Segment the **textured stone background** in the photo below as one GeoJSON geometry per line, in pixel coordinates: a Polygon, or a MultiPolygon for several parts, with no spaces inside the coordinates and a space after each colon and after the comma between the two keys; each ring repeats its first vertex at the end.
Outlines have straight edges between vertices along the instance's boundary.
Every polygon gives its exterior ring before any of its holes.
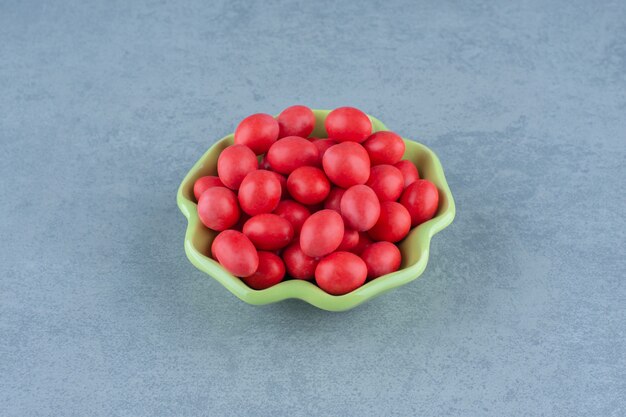
{"type": "Polygon", "coordinates": [[[626,414],[626,239],[626,4],[622,1],[563,1],[497,5],[487,1],[422,3],[385,0],[355,5],[350,2],[178,2],[146,1],[58,2],[3,1],[0,5],[0,410],[1,416],[318,415],[622,416],[626,414]],[[421,279],[344,314],[329,314],[295,300],[261,308],[245,305],[186,261],[182,245],[186,221],[175,206],[175,192],[184,174],[213,141],[232,131],[240,118],[258,111],[274,113],[295,102],[321,108],[355,104],[403,135],[424,142],[440,155],[459,210],[454,224],[434,238],[430,263],[421,279]]]}

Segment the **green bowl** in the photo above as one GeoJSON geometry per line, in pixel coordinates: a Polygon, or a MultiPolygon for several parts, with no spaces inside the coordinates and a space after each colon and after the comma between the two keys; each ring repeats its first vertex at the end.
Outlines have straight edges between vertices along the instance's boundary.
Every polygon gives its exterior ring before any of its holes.
{"type": "MultiPolygon", "coordinates": [[[[399,245],[402,255],[401,269],[368,282],[361,287],[345,295],[336,296],[326,293],[311,282],[300,280],[287,280],[265,290],[254,290],[226,270],[217,262],[207,255],[211,253],[210,248],[216,233],[203,226],[198,217],[193,192],[193,185],[199,177],[207,175],[217,175],[217,160],[221,151],[233,143],[233,133],[216,142],[194,165],[182,181],[177,194],[177,202],[181,211],[188,220],[184,243],[185,251],[188,258],[198,269],[212,276],[236,296],[249,304],[260,305],[272,303],[291,298],[301,299],[319,308],[330,311],[345,311],[385,292],[414,280],[422,274],[428,262],[430,241],[433,235],[446,227],[453,221],[455,214],[455,204],[439,160],[435,154],[424,145],[405,139],[406,149],[404,158],[413,162],[419,169],[420,177],[430,180],[437,186],[440,196],[439,209],[434,218],[411,230],[409,234],[399,245]]],[[[311,136],[320,137],[327,137],[323,122],[330,110],[314,110],[316,126],[311,136]]],[[[388,130],[382,122],[370,115],[374,131],[388,130]]]]}

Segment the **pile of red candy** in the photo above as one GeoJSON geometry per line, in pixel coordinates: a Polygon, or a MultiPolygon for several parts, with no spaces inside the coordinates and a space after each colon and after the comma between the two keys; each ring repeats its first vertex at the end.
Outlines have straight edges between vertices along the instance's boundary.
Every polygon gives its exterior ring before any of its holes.
{"type": "Polygon", "coordinates": [[[410,229],[432,218],[437,211],[439,198],[437,188],[428,180],[420,179],[417,169],[410,161],[402,160],[406,145],[398,134],[388,131],[372,132],[372,124],[366,114],[355,108],[343,107],[330,111],[324,123],[329,138],[309,138],[314,129],[315,119],[313,112],[306,106],[293,106],[286,109],[276,118],[267,114],[254,114],[244,119],[236,128],[233,145],[223,150],[219,157],[217,167],[218,176],[203,176],[194,183],[194,193],[198,203],[198,215],[204,226],[219,232],[212,244],[212,255],[222,266],[254,289],[264,289],[279,283],[287,276],[295,279],[314,280],[321,289],[333,295],[346,294],[363,285],[365,281],[397,270],[401,263],[401,254],[396,244],[408,234],[410,229]]]}

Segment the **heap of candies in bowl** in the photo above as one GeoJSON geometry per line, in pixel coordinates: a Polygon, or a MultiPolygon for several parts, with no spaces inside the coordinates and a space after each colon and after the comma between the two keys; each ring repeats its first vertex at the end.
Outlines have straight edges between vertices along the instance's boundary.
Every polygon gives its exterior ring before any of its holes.
{"type": "Polygon", "coordinates": [[[389,130],[372,133],[372,124],[367,115],[356,108],[343,107],[330,111],[324,123],[329,138],[310,137],[315,125],[314,113],[307,107],[298,105],[287,108],[277,117],[261,113],[252,115],[239,122],[234,135],[234,144],[223,150],[218,159],[216,176],[203,176],[193,184],[199,218],[206,227],[218,232],[211,246],[211,256],[231,273],[256,290],[268,288],[286,279],[309,280],[331,295],[342,295],[357,289],[367,281],[398,270],[402,259],[397,244],[404,239],[412,228],[432,218],[438,209],[439,195],[434,183],[420,178],[415,164],[402,159],[405,149],[404,139],[389,130]]]}

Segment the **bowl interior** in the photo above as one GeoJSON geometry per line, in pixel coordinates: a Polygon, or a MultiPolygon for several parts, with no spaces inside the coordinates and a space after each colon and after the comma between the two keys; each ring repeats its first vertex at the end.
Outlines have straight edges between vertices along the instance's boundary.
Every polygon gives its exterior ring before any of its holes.
{"type": "MultiPolygon", "coordinates": [[[[210,257],[210,248],[216,233],[202,225],[197,216],[195,199],[193,193],[193,185],[199,177],[207,175],[217,175],[217,159],[222,150],[233,143],[233,134],[225,137],[213,145],[192,168],[181,184],[178,193],[178,205],[189,222],[185,239],[185,248],[187,256],[196,267],[211,275],[242,300],[254,304],[264,304],[288,298],[299,298],[324,309],[336,311],[349,309],[372,297],[417,278],[423,271],[427,263],[430,240],[433,235],[451,223],[455,214],[454,202],[438,159],[432,151],[423,145],[405,139],[406,149],[404,157],[414,163],[418,168],[421,177],[431,181],[439,188],[440,200],[438,211],[434,218],[412,230],[409,234],[399,245],[402,255],[402,262],[400,270],[371,281],[351,293],[341,296],[333,296],[326,293],[310,282],[298,280],[288,280],[265,290],[256,291],[248,287],[238,278],[233,276],[210,257]]],[[[311,136],[318,137],[327,137],[323,122],[330,110],[314,110],[316,118],[316,126],[311,136]]],[[[370,116],[373,124],[373,131],[388,130],[382,122],[370,116]]]]}

